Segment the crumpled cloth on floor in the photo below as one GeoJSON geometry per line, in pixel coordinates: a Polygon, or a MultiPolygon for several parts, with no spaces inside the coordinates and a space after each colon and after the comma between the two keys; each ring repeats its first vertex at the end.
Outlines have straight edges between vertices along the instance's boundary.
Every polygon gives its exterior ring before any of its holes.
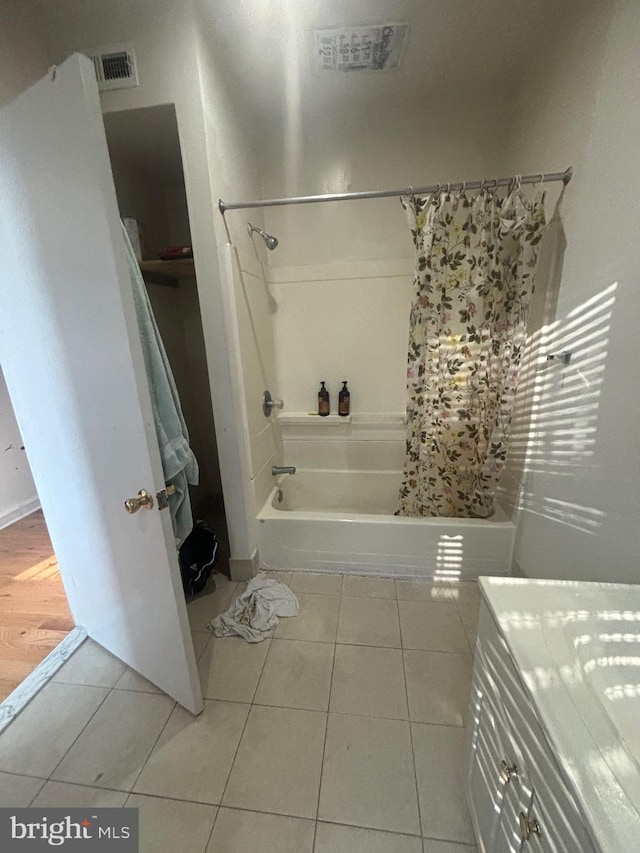
{"type": "Polygon", "coordinates": [[[206,627],[217,637],[240,636],[251,643],[262,642],[279,622],[279,617],[290,617],[299,615],[299,604],[297,598],[287,586],[276,580],[259,574],[249,582],[245,591],[235,599],[226,612],[215,617],[206,627]]]}

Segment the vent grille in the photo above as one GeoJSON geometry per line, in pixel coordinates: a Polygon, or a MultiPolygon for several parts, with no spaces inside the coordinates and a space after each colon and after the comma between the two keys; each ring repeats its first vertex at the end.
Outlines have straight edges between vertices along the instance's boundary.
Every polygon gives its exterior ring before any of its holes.
{"type": "Polygon", "coordinates": [[[132,65],[128,53],[124,52],[109,54],[102,56],[102,69],[105,80],[129,79],[133,76],[132,65]]]}
{"type": "Polygon", "coordinates": [[[100,91],[138,86],[138,77],[134,50],[132,45],[119,44],[95,49],[86,52],[93,62],[99,89],[100,91]]]}

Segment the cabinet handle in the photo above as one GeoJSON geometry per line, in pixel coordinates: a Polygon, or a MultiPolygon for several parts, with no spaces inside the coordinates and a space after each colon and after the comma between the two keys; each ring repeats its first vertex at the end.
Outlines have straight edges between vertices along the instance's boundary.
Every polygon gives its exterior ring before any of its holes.
{"type": "Polygon", "coordinates": [[[518,777],[518,769],[515,764],[509,765],[506,761],[502,760],[500,766],[500,777],[505,783],[509,782],[512,776],[518,777]]]}
{"type": "Polygon", "coordinates": [[[535,834],[539,837],[541,835],[539,823],[538,823],[537,819],[530,820],[522,811],[519,814],[519,824],[521,837],[523,841],[529,840],[531,836],[535,834]]]}

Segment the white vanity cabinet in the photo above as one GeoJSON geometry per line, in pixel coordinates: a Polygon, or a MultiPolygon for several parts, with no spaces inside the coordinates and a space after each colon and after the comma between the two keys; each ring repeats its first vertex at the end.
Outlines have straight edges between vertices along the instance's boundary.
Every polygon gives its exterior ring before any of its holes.
{"type": "Polygon", "coordinates": [[[519,677],[507,644],[487,606],[483,600],[476,647],[468,730],[468,764],[467,792],[472,821],[480,853],[600,853],[594,842],[542,729],[534,706],[519,677]]]}

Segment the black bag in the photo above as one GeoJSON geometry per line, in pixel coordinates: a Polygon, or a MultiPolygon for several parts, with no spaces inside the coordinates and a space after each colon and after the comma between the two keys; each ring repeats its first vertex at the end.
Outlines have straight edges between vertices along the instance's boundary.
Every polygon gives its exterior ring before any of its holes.
{"type": "Polygon", "coordinates": [[[192,596],[202,591],[210,577],[218,560],[219,544],[216,533],[205,523],[201,521],[196,521],[192,530],[179,549],[179,560],[184,591],[186,596],[192,596]]]}

